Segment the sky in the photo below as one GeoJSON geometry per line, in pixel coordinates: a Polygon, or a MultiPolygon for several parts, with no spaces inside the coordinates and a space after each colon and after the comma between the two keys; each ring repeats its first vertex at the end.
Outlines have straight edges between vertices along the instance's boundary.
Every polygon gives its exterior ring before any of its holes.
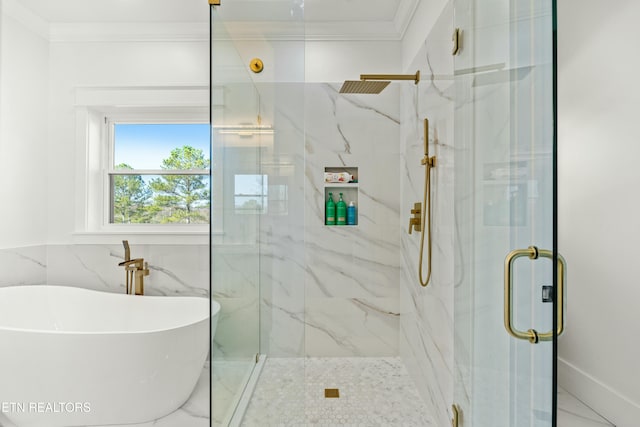
{"type": "MultiPolygon", "coordinates": [[[[186,145],[203,150],[206,157],[210,155],[210,141],[209,124],[115,124],[114,153],[114,159],[115,165],[125,163],[136,169],[161,169],[162,160],[168,158],[172,149],[186,145]]],[[[266,204],[266,197],[268,185],[267,176],[258,174],[237,174],[234,180],[234,191],[236,195],[236,204],[240,205],[250,199],[255,200],[261,204],[266,204]],[[241,194],[245,196],[237,196],[241,194]]],[[[147,184],[157,176],[146,175],[142,178],[147,184]]],[[[209,182],[208,175],[204,181],[209,182]]]]}
{"type": "Polygon", "coordinates": [[[208,123],[202,124],[115,124],[115,154],[114,158],[115,164],[125,163],[136,169],[161,169],[162,160],[168,158],[172,149],[186,145],[203,150],[205,157],[209,157],[210,136],[208,123]]]}

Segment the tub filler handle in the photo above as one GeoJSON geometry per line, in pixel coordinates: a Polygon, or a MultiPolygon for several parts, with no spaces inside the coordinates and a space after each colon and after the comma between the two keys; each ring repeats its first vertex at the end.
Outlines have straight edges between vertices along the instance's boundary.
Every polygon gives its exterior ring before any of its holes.
{"type": "Polygon", "coordinates": [[[125,267],[126,283],[126,294],[144,295],[144,277],[149,275],[148,263],[142,258],[130,259],[130,248],[127,240],[123,240],[123,245],[125,249],[124,261],[117,265],[125,267]]]}

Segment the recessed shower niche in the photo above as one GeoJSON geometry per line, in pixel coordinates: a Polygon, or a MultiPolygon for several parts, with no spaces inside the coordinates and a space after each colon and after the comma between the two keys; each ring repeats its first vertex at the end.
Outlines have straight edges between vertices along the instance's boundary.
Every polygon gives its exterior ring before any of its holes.
{"type": "Polygon", "coordinates": [[[358,167],[325,167],[324,170],[324,224],[328,226],[339,225],[357,226],[358,222],[359,211],[358,194],[359,185],[358,174],[358,167]],[[336,208],[336,224],[329,224],[327,220],[327,203],[331,192],[334,201],[336,205],[340,198],[340,193],[342,193],[343,199],[346,205],[348,212],[350,205],[354,204],[355,212],[352,221],[347,221],[346,224],[337,224],[337,205],[336,208]]]}

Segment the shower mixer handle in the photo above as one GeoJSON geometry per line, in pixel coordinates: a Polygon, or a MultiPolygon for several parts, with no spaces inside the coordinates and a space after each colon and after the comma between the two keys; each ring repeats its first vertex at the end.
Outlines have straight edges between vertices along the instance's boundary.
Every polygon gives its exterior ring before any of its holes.
{"type": "Polygon", "coordinates": [[[411,234],[413,230],[420,232],[422,231],[421,211],[422,211],[420,202],[414,203],[414,208],[410,211],[413,216],[409,221],[409,228],[408,233],[411,234]]]}

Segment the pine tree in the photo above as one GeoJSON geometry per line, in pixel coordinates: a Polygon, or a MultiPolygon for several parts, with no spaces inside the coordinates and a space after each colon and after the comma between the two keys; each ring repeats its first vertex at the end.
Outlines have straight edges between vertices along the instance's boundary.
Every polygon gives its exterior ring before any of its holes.
{"type": "MultiPolygon", "coordinates": [[[[150,208],[150,212],[162,223],[208,223],[208,209],[210,205],[210,195],[209,188],[205,175],[164,175],[159,178],[151,180],[150,186],[155,195],[153,204],[150,208]]],[[[205,156],[202,150],[187,146],[172,149],[169,158],[163,160],[160,168],[168,170],[208,169],[210,162],[205,156]]]]}

